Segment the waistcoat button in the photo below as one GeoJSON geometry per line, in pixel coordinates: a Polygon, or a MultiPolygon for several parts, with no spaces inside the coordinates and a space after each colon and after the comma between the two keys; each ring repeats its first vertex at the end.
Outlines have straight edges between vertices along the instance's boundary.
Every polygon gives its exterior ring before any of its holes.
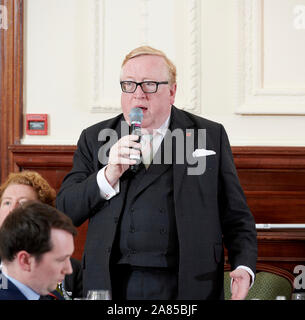
{"type": "Polygon", "coordinates": [[[166,234],[167,233],[167,229],[166,228],[162,228],[161,230],[160,228],[160,232],[161,236],[162,234],[166,234]]]}

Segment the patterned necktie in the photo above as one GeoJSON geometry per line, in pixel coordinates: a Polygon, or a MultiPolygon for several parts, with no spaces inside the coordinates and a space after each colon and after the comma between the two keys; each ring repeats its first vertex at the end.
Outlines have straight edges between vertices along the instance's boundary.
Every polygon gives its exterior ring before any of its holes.
{"type": "Polygon", "coordinates": [[[149,134],[143,134],[141,139],[141,143],[142,161],[146,168],[147,170],[150,165],[155,155],[161,144],[163,139],[163,135],[159,132],[158,131],[154,131],[153,135],[149,134]]]}

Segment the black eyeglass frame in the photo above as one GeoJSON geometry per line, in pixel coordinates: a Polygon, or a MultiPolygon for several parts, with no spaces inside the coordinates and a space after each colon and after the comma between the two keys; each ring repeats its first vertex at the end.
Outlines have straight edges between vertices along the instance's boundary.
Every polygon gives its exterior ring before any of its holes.
{"type": "Polygon", "coordinates": [[[158,90],[159,85],[163,84],[167,84],[170,82],[166,81],[160,81],[162,82],[153,81],[145,81],[141,82],[129,81],[120,81],[121,88],[124,93],[134,93],[137,89],[137,88],[139,85],[144,93],[156,93],[158,90]],[[152,83],[156,84],[156,90],[154,91],[150,91],[148,92],[143,89],[142,84],[144,84],[145,83],[152,83]],[[127,82],[130,83],[134,83],[136,85],[134,91],[125,91],[123,88],[123,84],[127,82]]]}

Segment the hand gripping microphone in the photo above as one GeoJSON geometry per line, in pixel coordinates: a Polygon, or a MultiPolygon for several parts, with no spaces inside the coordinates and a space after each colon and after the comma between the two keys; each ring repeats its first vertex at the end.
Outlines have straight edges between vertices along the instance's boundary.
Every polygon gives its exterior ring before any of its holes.
{"type": "MultiPolygon", "coordinates": [[[[141,126],[143,118],[143,113],[142,109],[137,107],[132,109],[129,115],[130,123],[130,134],[139,136],[139,138],[137,142],[140,142],[141,138],[141,126]]],[[[138,169],[139,165],[141,162],[141,157],[137,155],[130,155],[130,159],[136,160],[138,162],[134,165],[131,165],[130,168],[132,172],[136,172],[138,169]]]]}

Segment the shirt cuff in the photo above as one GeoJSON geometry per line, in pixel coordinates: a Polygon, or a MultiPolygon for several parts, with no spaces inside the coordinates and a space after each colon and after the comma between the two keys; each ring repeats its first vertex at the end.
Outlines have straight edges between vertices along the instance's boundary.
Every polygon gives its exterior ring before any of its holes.
{"type": "Polygon", "coordinates": [[[105,169],[108,167],[106,166],[99,170],[99,171],[97,175],[97,183],[99,187],[100,191],[100,194],[103,199],[109,200],[113,197],[118,194],[120,190],[120,186],[119,181],[112,187],[107,180],[105,176],[105,169]]]}
{"type": "MultiPolygon", "coordinates": [[[[243,269],[249,273],[251,277],[251,281],[249,289],[251,289],[252,285],[253,286],[255,278],[255,276],[253,272],[250,268],[246,266],[241,265],[236,268],[237,269],[243,269]]],[[[233,279],[231,279],[231,293],[232,291],[232,285],[233,279]]]]}

